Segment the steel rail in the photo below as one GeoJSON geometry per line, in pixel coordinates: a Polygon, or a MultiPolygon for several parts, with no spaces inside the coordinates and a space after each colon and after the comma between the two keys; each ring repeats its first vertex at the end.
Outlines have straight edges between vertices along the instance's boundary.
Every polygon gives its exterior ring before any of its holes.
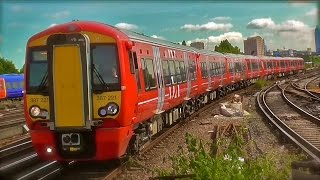
{"type": "Polygon", "coordinates": [[[316,99],[320,99],[320,97],[319,96],[314,94],[314,93],[309,91],[307,87],[309,83],[315,80],[316,79],[320,78],[320,77],[316,77],[316,78],[310,80],[306,83],[304,87],[305,91],[313,97],[318,98],[316,99]]]}
{"type": "Polygon", "coordinates": [[[276,86],[278,85],[276,84],[263,91],[262,89],[257,97],[257,102],[259,107],[264,114],[275,127],[286,137],[298,146],[309,155],[314,158],[317,162],[320,162],[320,150],[315,147],[315,146],[311,144],[305,139],[288,126],[275,114],[272,111],[269,107],[266,102],[266,93],[276,86]]]}

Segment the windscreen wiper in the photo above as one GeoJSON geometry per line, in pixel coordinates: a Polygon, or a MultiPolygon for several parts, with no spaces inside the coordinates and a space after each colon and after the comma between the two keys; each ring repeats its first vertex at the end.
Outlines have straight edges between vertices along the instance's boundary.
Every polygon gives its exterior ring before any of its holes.
{"type": "Polygon", "coordinates": [[[100,83],[101,84],[105,87],[104,88],[108,90],[109,88],[101,75],[96,68],[94,64],[92,64],[93,70],[98,79],[100,83]]]}
{"type": "Polygon", "coordinates": [[[48,72],[47,70],[41,81],[38,87],[38,91],[42,91],[46,89],[47,88],[46,84],[48,80],[48,72]]]}

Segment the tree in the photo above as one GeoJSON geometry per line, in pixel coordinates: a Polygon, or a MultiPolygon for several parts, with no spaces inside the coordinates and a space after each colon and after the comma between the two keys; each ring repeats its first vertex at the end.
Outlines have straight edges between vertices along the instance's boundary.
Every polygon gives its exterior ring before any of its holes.
{"type": "Polygon", "coordinates": [[[12,61],[6,59],[2,57],[0,57],[0,74],[7,74],[14,73],[18,73],[18,71],[12,61]]]}
{"type": "Polygon", "coordinates": [[[24,73],[24,69],[25,65],[23,65],[23,66],[19,71],[19,73],[24,73]]]}
{"type": "Polygon", "coordinates": [[[227,39],[222,41],[221,41],[219,45],[220,46],[215,46],[215,50],[216,52],[227,53],[239,54],[241,53],[239,48],[236,46],[234,47],[230,44],[228,40],[227,39]]]}
{"type": "Polygon", "coordinates": [[[186,43],[184,39],[182,42],[182,45],[186,46],[186,43]]]}

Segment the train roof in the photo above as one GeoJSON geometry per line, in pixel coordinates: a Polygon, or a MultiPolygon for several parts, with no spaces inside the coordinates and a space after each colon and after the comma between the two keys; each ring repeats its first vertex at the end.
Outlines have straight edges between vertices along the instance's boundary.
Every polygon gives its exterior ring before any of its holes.
{"type": "Polygon", "coordinates": [[[145,35],[142,33],[140,33],[128,30],[118,28],[114,27],[115,28],[127,35],[129,38],[129,39],[133,40],[147,43],[157,45],[173,48],[181,50],[188,51],[197,52],[198,50],[192,47],[181,45],[177,43],[175,43],[170,41],[157,38],[155,38],[145,35]]]}
{"type": "Polygon", "coordinates": [[[225,57],[225,54],[224,54],[214,51],[206,49],[197,50],[199,49],[196,50],[196,51],[202,54],[207,55],[211,55],[225,57]]]}
{"type": "MultiPolygon", "coordinates": [[[[73,21],[62,24],[56,25],[38,33],[32,36],[28,41],[28,43],[33,40],[44,36],[50,34],[65,32],[91,31],[101,33],[109,32],[111,37],[112,36],[115,38],[132,40],[136,41],[164,47],[177,49],[183,51],[195,53],[199,53],[207,55],[216,55],[226,57],[224,56],[238,57],[236,58],[242,57],[252,59],[258,59],[262,57],[257,56],[234,54],[223,54],[210,50],[199,50],[195,48],[188,46],[181,45],[170,41],[152,37],[136,32],[128,30],[118,28],[108,24],[99,22],[91,21],[73,21]]],[[[280,60],[284,59],[280,57],[276,57],[269,59],[280,60]]],[[[295,57],[291,60],[302,60],[302,58],[295,57]]],[[[290,57],[284,57],[288,59],[290,57]]]]}

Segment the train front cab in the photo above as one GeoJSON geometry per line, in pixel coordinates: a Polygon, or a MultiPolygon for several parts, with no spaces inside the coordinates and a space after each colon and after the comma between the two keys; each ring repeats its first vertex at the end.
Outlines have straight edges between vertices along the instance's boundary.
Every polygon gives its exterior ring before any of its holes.
{"type": "Polygon", "coordinates": [[[4,78],[1,78],[0,76],[0,100],[2,100],[6,99],[6,95],[7,97],[6,93],[6,89],[5,82],[4,78]]]}
{"type": "MultiPolygon", "coordinates": [[[[131,121],[125,121],[130,114],[130,109],[125,109],[123,104],[131,101],[124,102],[123,97],[129,95],[121,90],[131,88],[129,82],[125,88],[120,83],[125,81],[126,77],[120,67],[124,62],[124,57],[128,61],[128,53],[121,53],[126,47],[121,41],[117,41],[114,32],[101,34],[81,30],[76,24],[71,24],[64,29],[75,28],[73,32],[57,33],[54,29],[43,36],[36,36],[29,40],[26,61],[26,81],[25,112],[28,125],[31,131],[31,139],[36,151],[40,158],[48,160],[103,160],[117,158],[124,154],[132,134],[131,121]]],[[[58,27],[57,32],[65,27],[58,27]]],[[[126,80],[133,81],[128,76],[126,80]]]]}

